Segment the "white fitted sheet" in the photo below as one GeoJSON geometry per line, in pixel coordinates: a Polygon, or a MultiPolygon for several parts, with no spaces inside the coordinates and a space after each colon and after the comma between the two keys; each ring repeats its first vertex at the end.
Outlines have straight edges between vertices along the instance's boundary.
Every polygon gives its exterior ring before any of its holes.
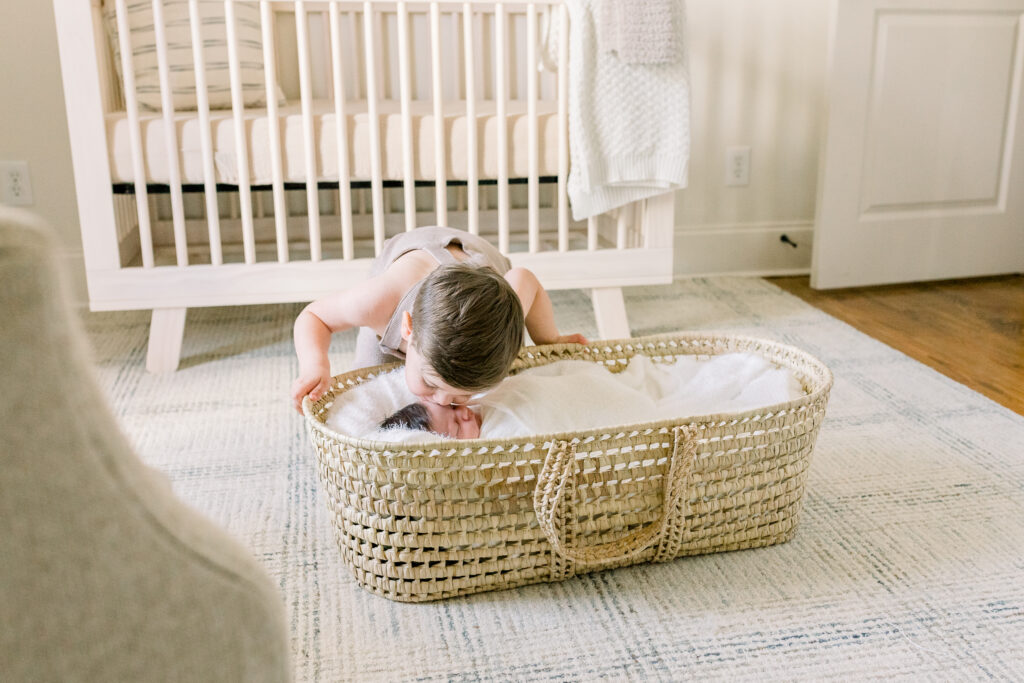
{"type": "MultiPolygon", "coordinates": [[[[295,102],[279,108],[283,181],[306,182],[302,107],[295,102]]],[[[312,107],[317,180],[338,181],[338,166],[333,101],[315,100],[312,107]]],[[[383,180],[403,180],[401,102],[388,100],[379,104],[382,174],[383,180]]],[[[412,127],[414,180],[434,180],[434,119],[432,102],[418,101],[413,103],[412,127]]],[[[180,172],[183,184],[204,183],[199,117],[195,111],[176,113],[175,120],[178,140],[180,172]]],[[[464,101],[445,102],[444,111],[448,180],[467,180],[467,120],[464,101]]],[[[352,180],[371,180],[369,117],[365,100],[347,103],[350,175],[352,180]]],[[[271,184],[273,178],[268,133],[268,118],[265,108],[245,111],[251,185],[271,184]]],[[[209,112],[217,183],[236,184],[238,179],[234,134],[234,122],[230,109],[209,112]]],[[[147,184],[170,182],[162,115],[146,113],[140,116],[147,184]]],[[[477,165],[480,178],[497,178],[498,171],[496,102],[477,102],[477,165]]],[[[115,112],[106,117],[112,181],[118,183],[135,181],[126,112],[115,112]]],[[[506,105],[509,118],[508,155],[509,177],[526,177],[529,172],[527,102],[511,101],[506,105]]],[[[556,103],[542,100],[538,104],[538,175],[557,175],[558,145],[556,103]]]]}

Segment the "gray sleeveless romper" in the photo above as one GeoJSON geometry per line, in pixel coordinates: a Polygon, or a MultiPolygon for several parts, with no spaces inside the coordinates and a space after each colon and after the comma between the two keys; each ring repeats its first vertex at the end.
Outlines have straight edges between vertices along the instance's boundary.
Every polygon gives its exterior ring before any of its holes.
{"type": "MultiPolygon", "coordinates": [[[[502,276],[511,268],[510,262],[487,240],[464,231],[448,227],[432,226],[401,233],[387,240],[371,268],[370,275],[374,276],[382,273],[399,257],[413,250],[427,251],[441,265],[459,262],[446,248],[453,243],[459,245],[468,257],[465,263],[491,267],[502,276]]],[[[372,328],[361,327],[357,336],[354,370],[404,359],[405,354],[398,349],[401,343],[401,323],[404,311],[411,311],[417,295],[423,284],[422,280],[408,290],[400,301],[379,339],[372,328]]]]}

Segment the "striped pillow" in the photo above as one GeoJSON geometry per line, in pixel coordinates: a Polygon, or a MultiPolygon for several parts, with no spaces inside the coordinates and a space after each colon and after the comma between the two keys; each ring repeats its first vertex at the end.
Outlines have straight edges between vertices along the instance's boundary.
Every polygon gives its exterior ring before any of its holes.
{"type": "MultiPolygon", "coordinates": [[[[197,102],[188,0],[162,0],[166,45],[174,110],[196,110],[197,102]]],[[[137,101],[142,109],[161,111],[161,96],[152,0],[127,0],[127,18],[130,32],[137,101]]],[[[231,109],[230,75],[226,31],[225,8],[223,0],[198,0],[198,12],[203,48],[209,105],[211,109],[231,109]]],[[[266,105],[266,94],[259,6],[253,3],[237,2],[234,7],[238,52],[244,106],[261,107],[266,105]]],[[[113,49],[115,66],[119,79],[123,80],[115,1],[104,0],[104,19],[113,49]]],[[[279,102],[284,103],[284,97],[278,87],[277,94],[279,102]]]]}

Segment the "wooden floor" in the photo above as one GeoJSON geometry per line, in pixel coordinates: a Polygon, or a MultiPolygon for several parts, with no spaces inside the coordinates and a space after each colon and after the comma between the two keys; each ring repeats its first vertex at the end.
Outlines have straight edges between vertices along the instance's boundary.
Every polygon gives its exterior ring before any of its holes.
{"type": "Polygon", "coordinates": [[[771,278],[771,282],[833,316],[1021,414],[1024,415],[1024,275],[837,290],[812,290],[807,277],[771,278]]]}

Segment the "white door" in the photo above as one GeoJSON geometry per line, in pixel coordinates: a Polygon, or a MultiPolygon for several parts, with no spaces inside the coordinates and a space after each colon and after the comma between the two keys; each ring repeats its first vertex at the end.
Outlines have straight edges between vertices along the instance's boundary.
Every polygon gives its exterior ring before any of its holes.
{"type": "Polygon", "coordinates": [[[1024,60],[1024,0],[837,0],[828,91],[828,124],[821,165],[811,279],[812,287],[827,288],[1023,272],[1024,266],[1024,111],[1020,105],[1024,60]]]}

